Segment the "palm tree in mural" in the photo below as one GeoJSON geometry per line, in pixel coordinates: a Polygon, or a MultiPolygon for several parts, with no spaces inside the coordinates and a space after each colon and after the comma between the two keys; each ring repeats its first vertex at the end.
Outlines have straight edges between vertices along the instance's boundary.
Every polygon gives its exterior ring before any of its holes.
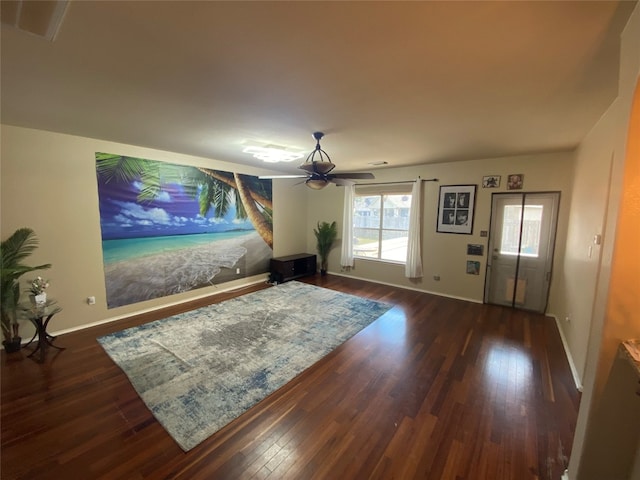
{"type": "Polygon", "coordinates": [[[163,186],[172,183],[181,185],[187,193],[198,200],[200,215],[205,216],[213,207],[216,218],[222,218],[235,201],[237,219],[249,219],[258,233],[269,247],[273,248],[272,206],[270,182],[261,181],[256,177],[196,167],[174,165],[137,158],[96,152],[97,174],[104,178],[106,182],[113,180],[131,181],[138,180],[142,185],[137,201],[148,201],[156,199],[162,192],[163,186]]]}

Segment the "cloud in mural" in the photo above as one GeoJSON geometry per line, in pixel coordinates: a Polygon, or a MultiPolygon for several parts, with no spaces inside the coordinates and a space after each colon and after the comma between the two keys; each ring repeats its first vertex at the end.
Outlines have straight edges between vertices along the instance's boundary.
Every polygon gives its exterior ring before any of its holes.
{"type": "MultiPolygon", "coordinates": [[[[170,193],[166,190],[162,190],[154,199],[154,201],[161,202],[173,202],[172,197],[170,193]]],[[[142,183],[137,181],[132,182],[132,183],[134,187],[137,191],[142,191],[143,187],[142,183]]],[[[179,188],[179,186],[175,185],[174,184],[174,188],[179,188]]]]}
{"type": "Polygon", "coordinates": [[[231,204],[227,214],[218,218],[213,210],[205,217],[200,214],[197,200],[185,194],[183,188],[178,185],[171,185],[168,191],[161,191],[152,201],[142,202],[137,201],[137,196],[143,187],[140,182],[135,181],[128,183],[122,183],[110,191],[111,195],[102,199],[101,210],[101,221],[104,238],[117,238],[137,236],[162,235],[208,232],[217,232],[238,229],[252,229],[249,220],[240,220],[235,218],[235,203],[231,204]]]}
{"type": "Polygon", "coordinates": [[[127,219],[131,219],[133,223],[144,225],[160,224],[163,225],[170,225],[174,224],[171,214],[170,216],[165,209],[155,207],[147,209],[140,205],[132,202],[124,202],[115,201],[113,202],[121,208],[119,216],[127,219]]]}
{"type": "Polygon", "coordinates": [[[247,223],[246,220],[242,220],[212,217],[208,218],[198,215],[192,218],[181,216],[173,216],[164,209],[158,207],[146,208],[138,204],[131,202],[112,201],[120,208],[119,213],[113,217],[117,224],[122,227],[147,226],[169,226],[178,227],[192,225],[200,226],[204,228],[210,225],[243,225],[247,223]]]}

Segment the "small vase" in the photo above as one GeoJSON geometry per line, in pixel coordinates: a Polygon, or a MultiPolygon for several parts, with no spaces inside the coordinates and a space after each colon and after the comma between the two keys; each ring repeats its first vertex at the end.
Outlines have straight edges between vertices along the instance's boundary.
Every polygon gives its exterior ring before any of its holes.
{"type": "Polygon", "coordinates": [[[34,300],[36,305],[40,306],[45,305],[47,300],[47,296],[45,292],[39,294],[34,296],[34,300]]]}

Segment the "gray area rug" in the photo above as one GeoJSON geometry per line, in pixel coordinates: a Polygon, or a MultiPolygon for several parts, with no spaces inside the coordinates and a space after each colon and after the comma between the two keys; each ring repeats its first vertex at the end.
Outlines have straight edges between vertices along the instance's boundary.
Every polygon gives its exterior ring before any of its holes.
{"type": "Polygon", "coordinates": [[[123,371],[153,414],[184,451],[191,449],[283,385],[389,310],[391,305],[294,281],[98,338],[99,342],[113,360],[123,371]]]}

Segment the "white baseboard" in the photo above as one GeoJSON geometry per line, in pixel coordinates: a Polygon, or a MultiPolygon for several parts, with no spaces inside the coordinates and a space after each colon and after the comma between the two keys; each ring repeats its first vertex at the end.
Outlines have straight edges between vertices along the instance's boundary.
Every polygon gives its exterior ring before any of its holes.
{"type": "Polygon", "coordinates": [[[96,326],[132,317],[138,315],[164,309],[169,307],[186,303],[203,298],[214,296],[218,294],[230,291],[242,289],[256,284],[265,282],[268,278],[263,275],[256,275],[258,276],[248,277],[246,283],[233,285],[220,288],[214,292],[210,292],[183,300],[160,305],[113,317],[83,325],[53,332],[51,334],[55,336],[82,330],[96,326]]]}
{"type": "Polygon", "coordinates": [[[344,272],[340,272],[328,271],[330,274],[369,282],[413,291],[454,299],[466,301],[481,304],[485,303],[481,300],[445,294],[440,292],[436,292],[420,289],[414,287],[379,281],[361,277],[345,274],[344,272]]]}
{"type": "MultiPolygon", "coordinates": [[[[571,354],[558,317],[553,314],[546,314],[550,316],[555,319],[556,324],[558,329],[565,353],[565,355],[568,361],[570,368],[577,390],[581,392],[583,391],[583,387],[580,376],[578,372],[571,354]]],[[[565,477],[562,478],[565,480],[565,477]]]]}

